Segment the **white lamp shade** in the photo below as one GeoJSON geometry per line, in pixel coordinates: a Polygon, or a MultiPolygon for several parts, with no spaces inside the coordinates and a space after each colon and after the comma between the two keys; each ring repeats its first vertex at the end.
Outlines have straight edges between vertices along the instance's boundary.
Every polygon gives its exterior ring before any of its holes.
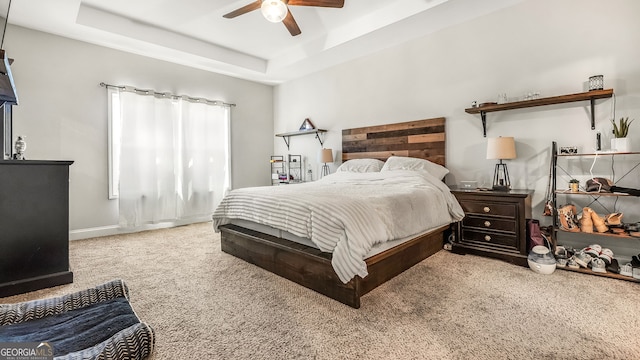
{"type": "Polygon", "coordinates": [[[489,138],[487,144],[487,152],[486,159],[516,159],[516,153],[515,142],[513,137],[498,137],[496,138],[489,138]]]}
{"type": "Polygon", "coordinates": [[[284,20],[288,13],[287,5],[280,0],[263,0],[261,7],[261,11],[263,15],[268,21],[276,23],[281,22],[284,20]]]}
{"type": "Polygon", "coordinates": [[[323,163],[333,163],[334,159],[333,158],[333,154],[332,149],[322,149],[320,155],[320,162],[323,163]]]}

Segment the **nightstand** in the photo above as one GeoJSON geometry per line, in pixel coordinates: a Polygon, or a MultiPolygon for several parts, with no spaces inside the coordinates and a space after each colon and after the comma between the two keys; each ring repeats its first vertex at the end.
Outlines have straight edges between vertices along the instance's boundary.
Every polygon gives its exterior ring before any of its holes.
{"type": "Polygon", "coordinates": [[[519,265],[528,266],[527,262],[526,219],[531,217],[531,197],[533,190],[488,191],[480,190],[466,190],[452,187],[451,191],[461,205],[465,213],[465,218],[455,226],[456,233],[452,251],[461,254],[473,254],[501,259],[519,265]]]}

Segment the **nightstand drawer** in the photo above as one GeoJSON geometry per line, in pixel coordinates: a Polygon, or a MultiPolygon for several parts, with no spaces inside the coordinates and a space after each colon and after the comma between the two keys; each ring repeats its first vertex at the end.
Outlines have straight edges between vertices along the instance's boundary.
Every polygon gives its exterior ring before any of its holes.
{"type": "Polygon", "coordinates": [[[517,205],[513,203],[499,203],[493,202],[464,200],[460,202],[461,206],[466,214],[493,215],[498,216],[502,216],[511,218],[515,219],[517,212],[516,207],[517,205]]]}
{"type": "Polygon", "coordinates": [[[462,223],[464,227],[469,227],[480,228],[490,230],[497,230],[510,232],[515,234],[517,228],[517,224],[515,220],[487,217],[477,217],[470,215],[472,216],[467,216],[463,219],[462,223]]]}
{"type": "Polygon", "coordinates": [[[472,242],[480,244],[484,246],[491,246],[504,247],[512,249],[518,249],[518,239],[515,235],[503,234],[496,233],[492,232],[475,230],[463,229],[462,232],[462,242],[472,242]]]}

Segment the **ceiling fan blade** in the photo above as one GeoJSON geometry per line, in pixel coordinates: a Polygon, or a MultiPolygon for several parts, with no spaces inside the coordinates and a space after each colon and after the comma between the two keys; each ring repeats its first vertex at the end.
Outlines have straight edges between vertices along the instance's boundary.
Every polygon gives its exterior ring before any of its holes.
{"type": "Polygon", "coordinates": [[[298,6],[308,6],[321,7],[342,8],[344,5],[344,0],[290,0],[286,3],[289,5],[298,6]]]}
{"type": "Polygon", "coordinates": [[[292,36],[296,36],[302,33],[296,21],[290,11],[288,9],[288,15],[284,18],[283,22],[286,27],[292,36]]]}
{"type": "Polygon", "coordinates": [[[224,18],[228,18],[230,19],[244,14],[260,8],[262,3],[262,1],[261,0],[257,0],[252,3],[240,8],[233,11],[227,14],[223,15],[224,18]]]}

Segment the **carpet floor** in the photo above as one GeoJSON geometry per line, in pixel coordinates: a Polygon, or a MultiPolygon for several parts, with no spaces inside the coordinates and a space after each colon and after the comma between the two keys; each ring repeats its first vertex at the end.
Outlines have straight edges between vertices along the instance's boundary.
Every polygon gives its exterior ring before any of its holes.
{"type": "Polygon", "coordinates": [[[0,299],[1,304],[62,295],[120,277],[129,285],[132,305],[141,319],[151,325],[156,333],[156,347],[151,359],[418,359],[631,359],[640,357],[640,284],[558,270],[550,275],[540,275],[526,268],[496,260],[468,255],[458,255],[442,250],[364,296],[360,310],[351,308],[222,252],[219,237],[208,222],[175,228],[75,241],[70,243],[70,264],[75,277],[73,284],[0,299]]]}

